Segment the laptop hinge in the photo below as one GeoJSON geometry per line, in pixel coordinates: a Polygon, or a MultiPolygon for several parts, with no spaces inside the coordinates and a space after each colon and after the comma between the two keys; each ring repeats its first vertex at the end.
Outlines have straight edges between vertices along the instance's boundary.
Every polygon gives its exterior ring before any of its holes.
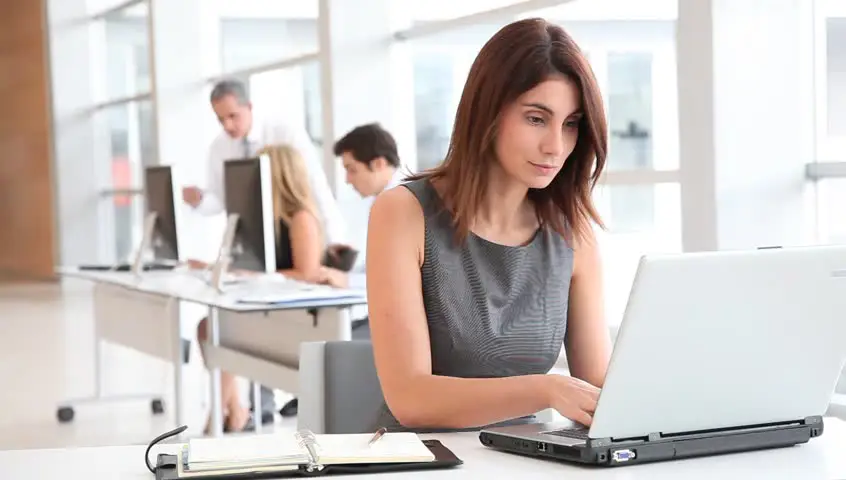
{"type": "Polygon", "coordinates": [[[818,425],[823,424],[823,417],[821,416],[809,416],[804,419],[804,424],[807,425],[818,425]]]}
{"type": "Polygon", "coordinates": [[[683,439],[687,437],[693,437],[711,434],[733,434],[765,430],[781,427],[796,426],[807,426],[811,427],[811,436],[814,437],[821,435],[823,430],[823,417],[819,416],[811,416],[800,420],[734,427],[711,429],[695,431],[664,434],[664,433],[655,432],[642,436],[619,438],[608,437],[599,439],[588,439],[589,446],[599,447],[608,446],[617,443],[638,441],[655,442],[668,438],[683,439]]]}
{"type": "Polygon", "coordinates": [[[777,422],[770,423],[732,427],[710,429],[695,431],[672,433],[652,433],[648,435],[648,441],[654,441],[667,438],[680,438],[710,434],[731,434],[748,432],[753,431],[767,430],[773,428],[792,426],[809,425],[816,425],[822,423],[822,418],[818,416],[813,417],[807,417],[800,420],[777,422]]]}

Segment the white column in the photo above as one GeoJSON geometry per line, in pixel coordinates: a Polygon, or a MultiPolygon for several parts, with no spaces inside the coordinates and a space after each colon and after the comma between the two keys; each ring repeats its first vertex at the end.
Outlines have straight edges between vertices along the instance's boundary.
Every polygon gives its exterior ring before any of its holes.
{"type": "Polygon", "coordinates": [[[805,204],[807,185],[804,178],[804,164],[811,160],[813,149],[813,38],[812,3],[806,0],[679,0],[677,33],[680,157],[682,192],[683,244],[687,251],[746,248],[770,245],[794,245],[809,242],[812,224],[805,204]]]}
{"type": "Polygon", "coordinates": [[[413,82],[408,45],[391,45],[392,27],[400,21],[398,7],[388,0],[363,0],[352,2],[345,0],[319,0],[319,40],[321,52],[321,69],[324,151],[324,168],[348,223],[347,228],[354,246],[363,250],[370,200],[361,200],[355,192],[344,183],[344,177],[340,162],[332,152],[333,143],[357,125],[378,121],[396,138],[402,163],[412,169],[416,166],[415,143],[413,82]]]}
{"type": "MultiPolygon", "coordinates": [[[[211,87],[206,80],[220,71],[221,48],[219,38],[220,23],[217,0],[151,0],[150,22],[151,42],[151,83],[155,101],[154,106],[158,152],[158,163],[174,166],[175,182],[181,185],[205,185],[209,147],[212,139],[221,129],[211,108],[209,98],[211,87]]],[[[213,217],[205,217],[195,212],[177,197],[175,207],[180,210],[178,229],[180,257],[212,260],[222,238],[225,219],[223,214],[213,217]]],[[[183,338],[194,338],[196,322],[207,313],[207,309],[183,302],[180,306],[183,338]]]]}
{"type": "MultiPolygon", "coordinates": [[[[150,24],[151,40],[151,62],[152,86],[155,102],[156,131],[159,163],[174,166],[177,182],[183,185],[205,185],[210,142],[220,130],[209,102],[210,87],[205,80],[219,72],[221,55],[219,36],[220,23],[216,1],[202,0],[151,0],[150,24]]],[[[182,203],[180,198],[176,207],[182,209],[182,223],[179,227],[179,247],[182,256],[210,259],[220,242],[223,226],[223,215],[210,218],[201,216],[182,203]]]]}
{"type": "Polygon", "coordinates": [[[106,228],[101,224],[99,190],[110,185],[110,167],[108,130],[97,129],[97,115],[90,111],[90,107],[105,96],[105,79],[104,58],[95,58],[98,52],[102,54],[102,45],[95,45],[95,40],[102,42],[102,22],[88,23],[86,0],[48,0],[49,57],[51,78],[51,103],[54,126],[54,174],[56,193],[56,207],[58,262],[67,265],[108,260],[113,235],[97,235],[106,228]]]}

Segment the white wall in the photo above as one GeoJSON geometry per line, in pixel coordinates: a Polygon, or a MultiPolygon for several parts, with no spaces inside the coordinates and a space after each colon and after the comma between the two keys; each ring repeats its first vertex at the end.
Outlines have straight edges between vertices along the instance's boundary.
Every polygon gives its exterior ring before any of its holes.
{"type": "Polygon", "coordinates": [[[716,171],[719,244],[720,249],[747,248],[777,244],[794,245],[813,243],[813,223],[804,203],[809,189],[804,174],[805,164],[813,160],[813,49],[812,12],[805,0],[777,0],[765,2],[741,2],[722,0],[716,3],[717,13],[714,36],[715,60],[714,88],[717,93],[715,100],[716,171]]]}
{"type": "MultiPolygon", "coordinates": [[[[835,137],[842,140],[846,140],[846,18],[838,18],[836,19],[828,19],[827,24],[826,66],[825,73],[827,77],[826,85],[827,107],[827,124],[823,126],[829,137],[835,137]]],[[[840,158],[830,158],[836,161],[846,161],[846,152],[831,152],[840,158]]]]}

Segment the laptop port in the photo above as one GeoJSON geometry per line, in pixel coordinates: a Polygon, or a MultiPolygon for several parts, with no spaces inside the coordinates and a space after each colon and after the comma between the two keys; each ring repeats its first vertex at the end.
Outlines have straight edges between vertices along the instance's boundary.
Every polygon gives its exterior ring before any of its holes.
{"type": "Polygon", "coordinates": [[[547,447],[545,443],[541,442],[538,442],[537,447],[537,451],[540,452],[545,452],[547,451],[547,447]]]}
{"type": "Polygon", "coordinates": [[[619,463],[626,462],[635,458],[637,456],[633,450],[625,449],[622,450],[617,450],[612,453],[612,460],[619,463]]]}

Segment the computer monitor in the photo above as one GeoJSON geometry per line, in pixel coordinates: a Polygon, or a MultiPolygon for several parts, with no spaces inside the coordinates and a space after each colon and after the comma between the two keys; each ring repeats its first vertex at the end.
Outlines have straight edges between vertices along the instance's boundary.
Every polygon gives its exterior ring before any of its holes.
{"type": "Polygon", "coordinates": [[[276,271],[276,245],[270,160],[268,156],[263,155],[256,158],[229,160],[224,163],[224,190],[226,210],[231,219],[236,215],[238,220],[230,223],[234,228],[234,232],[226,232],[232,235],[232,243],[229,249],[229,268],[271,273],[276,271]]]}
{"type": "Polygon", "coordinates": [[[179,261],[179,251],[177,229],[177,212],[175,206],[175,198],[179,198],[175,191],[172,170],[170,166],[154,166],[145,168],[145,195],[148,223],[145,234],[145,243],[152,251],[155,262],[169,262],[175,263],[179,261]]]}

